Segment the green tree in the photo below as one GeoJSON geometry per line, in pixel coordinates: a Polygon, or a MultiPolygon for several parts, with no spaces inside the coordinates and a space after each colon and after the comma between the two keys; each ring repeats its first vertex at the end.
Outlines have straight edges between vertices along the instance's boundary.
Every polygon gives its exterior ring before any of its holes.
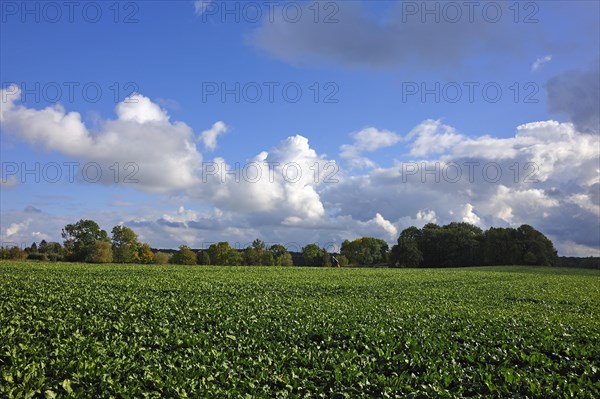
{"type": "Polygon", "coordinates": [[[143,264],[152,264],[155,262],[154,255],[150,246],[148,243],[144,243],[140,246],[138,255],[139,259],[139,262],[143,264]]]}
{"type": "Polygon", "coordinates": [[[252,247],[247,247],[243,252],[243,261],[244,265],[253,266],[260,265],[261,263],[261,252],[256,249],[252,247]]]}
{"type": "Polygon", "coordinates": [[[532,227],[524,224],[519,227],[516,232],[518,245],[521,250],[521,262],[527,264],[542,265],[555,266],[559,265],[559,261],[557,253],[551,241],[543,234],[532,227]]]}
{"type": "Polygon", "coordinates": [[[259,239],[255,239],[251,246],[250,246],[244,250],[243,259],[245,265],[255,265],[270,266],[274,264],[275,260],[273,254],[267,250],[266,245],[263,241],[259,239]]]}
{"type": "Polygon", "coordinates": [[[293,260],[292,255],[288,252],[286,252],[286,253],[282,255],[275,258],[275,265],[280,266],[293,266],[293,260]]]}
{"type": "Polygon", "coordinates": [[[0,259],[19,260],[23,260],[27,258],[27,253],[19,248],[18,246],[14,246],[10,247],[1,247],[0,254],[0,259]]]}
{"type": "Polygon", "coordinates": [[[271,252],[274,258],[274,265],[281,266],[292,266],[293,264],[292,256],[283,245],[278,244],[274,244],[269,248],[269,252],[271,252]]]}
{"type": "Polygon", "coordinates": [[[154,254],[154,264],[162,265],[164,264],[168,264],[170,260],[171,256],[167,253],[159,251],[154,254]]]}
{"type": "Polygon", "coordinates": [[[418,241],[420,237],[420,230],[413,226],[402,231],[396,245],[393,246],[391,251],[390,260],[392,267],[419,267],[423,259],[423,255],[418,247],[418,241]]]}
{"type": "Polygon", "coordinates": [[[195,252],[188,247],[189,246],[182,245],[177,252],[173,255],[172,260],[173,264],[188,265],[193,265],[197,264],[196,261],[196,256],[195,252]]]}
{"type": "Polygon", "coordinates": [[[243,265],[243,260],[242,256],[240,252],[231,247],[228,242],[219,242],[219,243],[210,245],[207,251],[211,261],[211,264],[216,265],[243,265]]]}
{"type": "Polygon", "coordinates": [[[447,225],[443,226],[443,240],[444,260],[440,266],[448,267],[455,266],[472,266],[481,264],[483,260],[481,248],[484,236],[482,230],[477,226],[464,222],[454,222],[447,225]]]}
{"type": "Polygon", "coordinates": [[[384,240],[371,237],[364,237],[351,241],[346,240],[342,243],[341,252],[348,259],[351,264],[370,265],[386,262],[387,259],[388,245],[384,240]]]}
{"type": "Polygon", "coordinates": [[[38,251],[41,253],[47,253],[48,248],[48,244],[46,240],[44,238],[40,243],[38,247],[38,251]]]}
{"type": "Polygon", "coordinates": [[[232,249],[229,253],[228,257],[227,257],[225,265],[233,266],[242,265],[243,263],[243,259],[242,255],[239,251],[232,248],[232,249]]]}
{"type": "Polygon", "coordinates": [[[482,253],[482,263],[485,265],[513,265],[518,264],[522,249],[520,247],[517,240],[517,231],[513,228],[496,228],[492,227],[483,234],[482,253]]]}
{"type": "Polygon", "coordinates": [[[337,256],[336,257],[336,258],[338,261],[340,267],[345,267],[349,265],[349,262],[346,256],[341,254],[337,256]]]}
{"type": "Polygon", "coordinates": [[[418,242],[418,247],[423,256],[423,260],[420,264],[424,267],[440,267],[445,260],[445,251],[444,246],[446,242],[445,234],[446,232],[438,225],[434,223],[427,223],[420,231],[418,242]]]}
{"type": "Polygon", "coordinates": [[[140,250],[141,246],[138,240],[137,234],[130,228],[121,225],[113,227],[112,232],[112,242],[113,260],[117,263],[134,263],[140,261],[140,250]]]}
{"type": "Polygon", "coordinates": [[[65,251],[61,244],[57,242],[51,242],[47,244],[45,253],[47,254],[49,261],[53,261],[54,262],[63,260],[65,255],[65,251]]]}
{"type": "Polygon", "coordinates": [[[264,251],[266,250],[266,246],[265,242],[257,238],[257,239],[254,240],[251,247],[259,251],[264,251]]]}
{"type": "Polygon", "coordinates": [[[25,248],[25,252],[30,253],[37,253],[38,251],[38,247],[36,243],[37,242],[33,242],[29,248],[25,248]]]}
{"type": "Polygon", "coordinates": [[[105,240],[96,240],[89,250],[85,260],[86,262],[95,263],[110,263],[113,259],[111,246],[109,242],[105,240]]]}
{"type": "Polygon", "coordinates": [[[307,266],[320,266],[331,265],[330,256],[325,249],[321,248],[316,244],[309,244],[302,248],[302,253],[304,260],[304,264],[307,266]]]}
{"type": "Polygon", "coordinates": [[[96,241],[110,242],[106,230],[101,230],[96,222],[92,220],[81,220],[74,224],[70,224],[66,225],[61,234],[64,240],[64,245],[66,253],[67,259],[73,261],[85,261],[92,250],[96,249],[95,246],[96,241]]]}
{"type": "Polygon", "coordinates": [[[34,242],[33,242],[30,247],[24,249],[25,252],[27,256],[27,259],[31,260],[46,261],[48,260],[47,254],[39,252],[39,250],[38,245],[34,242]]]}
{"type": "Polygon", "coordinates": [[[527,251],[524,256],[523,259],[523,263],[529,265],[534,265],[538,264],[537,258],[536,257],[531,251],[527,251]]]}
{"type": "Polygon", "coordinates": [[[260,265],[263,266],[271,266],[275,265],[275,259],[272,253],[268,251],[265,250],[261,252],[260,257],[260,265]]]}
{"type": "Polygon", "coordinates": [[[325,267],[331,267],[332,265],[331,254],[330,254],[324,249],[322,249],[322,258],[321,265],[325,267]]]}
{"type": "Polygon", "coordinates": [[[203,251],[198,251],[197,256],[197,263],[201,265],[211,265],[211,261],[210,256],[206,250],[201,250],[203,251]]]}

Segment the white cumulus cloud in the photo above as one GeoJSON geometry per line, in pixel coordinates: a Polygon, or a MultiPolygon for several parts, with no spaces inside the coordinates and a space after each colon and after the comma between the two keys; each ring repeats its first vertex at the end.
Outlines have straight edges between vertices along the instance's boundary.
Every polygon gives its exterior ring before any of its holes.
{"type": "Polygon", "coordinates": [[[354,140],[354,144],[345,144],[340,147],[340,157],[346,160],[354,167],[372,167],[376,164],[367,157],[362,156],[362,152],[373,152],[381,148],[392,146],[401,141],[402,136],[387,130],[379,130],[373,127],[368,127],[351,135],[354,140]]]}
{"type": "MultiPolygon", "coordinates": [[[[202,156],[196,147],[192,129],[183,122],[170,122],[167,113],[149,99],[139,94],[127,98],[116,106],[117,119],[103,120],[99,132],[93,132],[86,126],[77,112],[67,112],[59,105],[38,110],[17,104],[21,91],[13,86],[3,90],[2,97],[7,99],[0,112],[0,119],[4,130],[17,136],[35,146],[56,151],[82,162],[98,162],[105,171],[116,162],[123,168],[129,164],[128,171],[133,172],[131,179],[136,188],[152,191],[165,191],[185,189],[199,183],[197,176],[201,166],[202,156]]],[[[104,183],[114,183],[114,177],[105,172],[104,183]]]]}
{"type": "Polygon", "coordinates": [[[9,238],[17,234],[22,230],[28,227],[31,221],[30,219],[20,223],[12,223],[5,231],[5,235],[8,239],[9,238]]]}
{"type": "Polygon", "coordinates": [[[202,132],[199,138],[202,143],[207,150],[215,150],[217,147],[217,140],[218,136],[228,132],[228,128],[223,121],[219,121],[215,122],[211,128],[202,132]]]}

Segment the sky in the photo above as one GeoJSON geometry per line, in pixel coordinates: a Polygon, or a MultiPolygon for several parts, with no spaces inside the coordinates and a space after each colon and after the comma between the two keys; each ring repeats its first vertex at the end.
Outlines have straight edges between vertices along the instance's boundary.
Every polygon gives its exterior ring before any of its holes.
{"type": "Polygon", "coordinates": [[[344,240],[372,235],[393,244],[406,227],[466,221],[482,228],[531,225],[549,237],[562,256],[600,256],[600,3],[593,1],[485,1],[463,2],[409,1],[205,1],[0,2],[0,243],[23,246],[43,240],[62,242],[61,228],[82,219],[92,219],[109,232],[115,225],[127,225],[154,248],[205,247],[222,240],[242,249],[256,238],[296,251],[311,242],[335,252],[344,240]]]}

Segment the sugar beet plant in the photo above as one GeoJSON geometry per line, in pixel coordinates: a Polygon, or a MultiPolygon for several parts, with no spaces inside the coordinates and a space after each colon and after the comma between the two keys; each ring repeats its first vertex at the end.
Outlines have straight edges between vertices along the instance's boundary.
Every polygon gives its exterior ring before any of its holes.
{"type": "Polygon", "coordinates": [[[599,272],[530,267],[450,269],[354,269],[133,266],[1,262],[0,271],[0,398],[60,397],[103,398],[224,397],[297,397],[358,398],[362,397],[435,398],[481,397],[490,398],[600,398],[600,278],[599,272]]]}

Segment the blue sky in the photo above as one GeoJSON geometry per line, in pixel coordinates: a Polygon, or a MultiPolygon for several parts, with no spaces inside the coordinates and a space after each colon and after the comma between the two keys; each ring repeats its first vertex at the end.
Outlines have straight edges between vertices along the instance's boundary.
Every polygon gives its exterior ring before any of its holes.
{"type": "Polygon", "coordinates": [[[223,240],[242,246],[256,238],[293,247],[315,242],[332,249],[345,240],[370,234],[393,243],[405,227],[464,220],[483,227],[533,225],[551,238],[562,255],[600,255],[599,76],[599,4],[591,1],[483,2],[449,2],[327,1],[249,2],[187,1],[81,2],[72,9],[60,2],[3,2],[0,10],[1,156],[0,240],[4,243],[29,243],[43,239],[60,241],[60,228],[79,219],[94,219],[107,230],[118,224],[127,224],[154,247],[175,248],[183,243],[198,248],[223,240]],[[217,174],[224,169],[237,170],[240,177],[217,174]],[[251,174],[261,164],[260,179],[251,174]]]}

